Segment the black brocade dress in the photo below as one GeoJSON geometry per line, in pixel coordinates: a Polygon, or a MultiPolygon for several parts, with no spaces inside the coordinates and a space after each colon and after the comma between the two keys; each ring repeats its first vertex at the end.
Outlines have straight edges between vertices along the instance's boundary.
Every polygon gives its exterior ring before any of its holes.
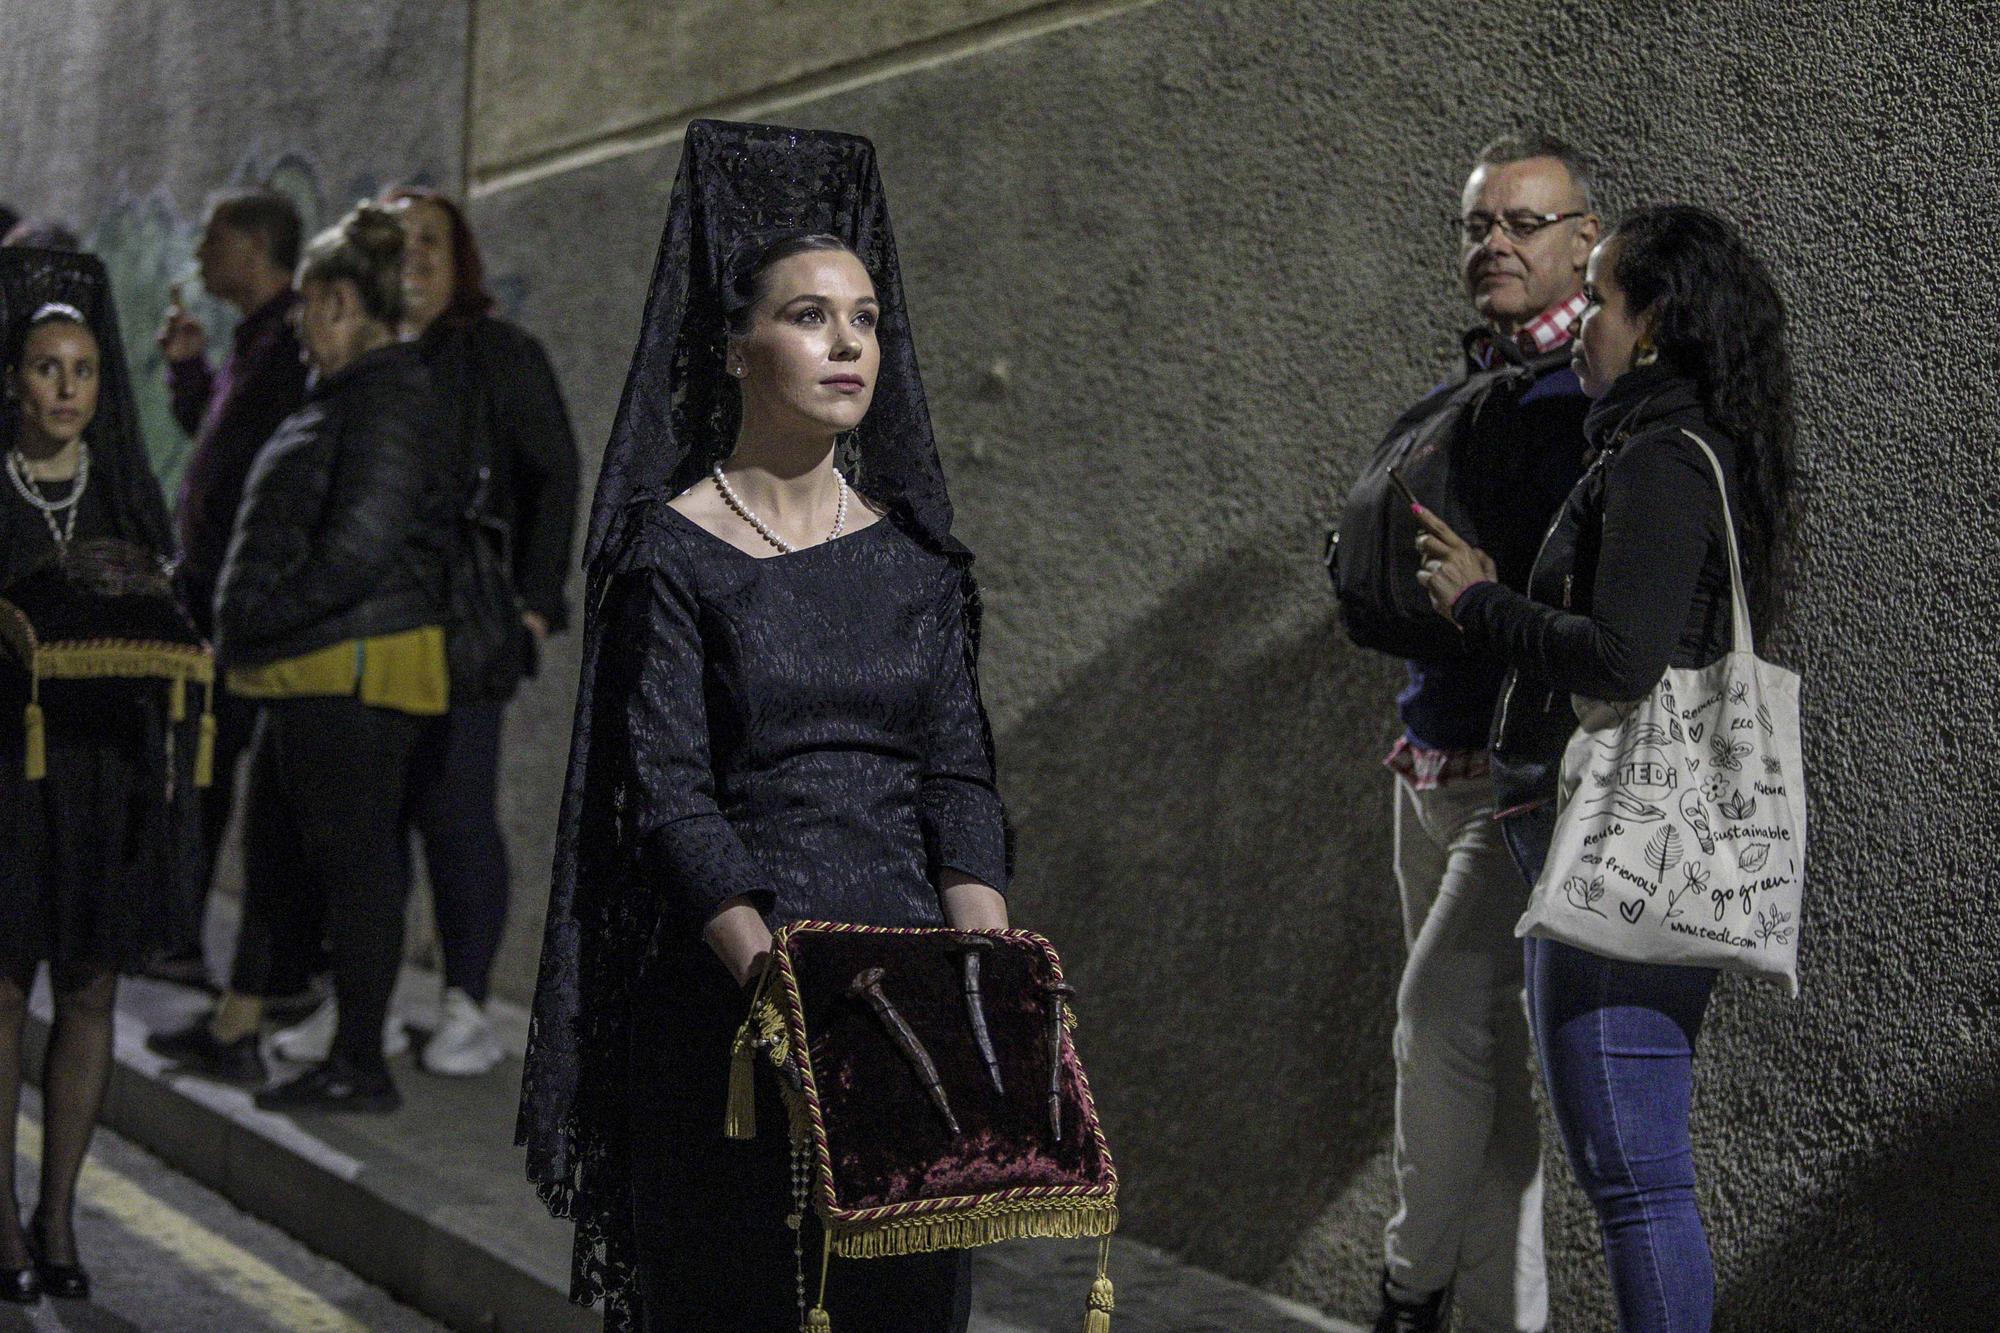
{"type": "MultiPolygon", "coordinates": [[[[125,681],[45,680],[40,691],[45,721],[46,777],[31,783],[25,779],[23,711],[29,696],[28,676],[10,657],[0,664],[0,960],[16,966],[45,960],[71,971],[135,970],[149,958],[192,942],[199,927],[197,796],[193,786],[194,718],[181,725],[175,747],[168,747],[164,685],[140,687],[125,681]]],[[[55,543],[43,517],[8,485],[0,481],[0,590],[55,553],[55,543]]],[[[144,535],[121,529],[108,485],[93,482],[80,499],[73,541],[110,536],[145,545],[144,535]]],[[[64,499],[68,485],[42,484],[50,500],[64,499]]]]}
{"type": "MultiPolygon", "coordinates": [[[[723,1135],[729,1047],[747,1000],[701,938],[702,927],[728,899],[748,894],[773,926],[804,917],[894,926],[943,925],[937,878],[950,868],[1004,891],[1007,873],[1003,809],[995,790],[983,712],[968,655],[959,569],[885,519],[820,546],[768,558],[752,557],[661,504],[647,521],[633,569],[609,589],[605,694],[626,701],[616,735],[631,782],[623,817],[641,854],[639,873],[658,905],[658,926],[636,989],[630,1050],[632,1181],[645,1328],[775,1331],[798,1327],[787,1138],[777,1085],[760,1069],[758,1138],[740,1143],[723,1135]]],[[[826,1303],[836,1330],[962,1331],[970,1311],[969,1264],[963,1253],[833,1262],[826,1303]]],[[[809,1297],[818,1280],[819,1233],[809,1218],[803,1236],[809,1297]]]]}

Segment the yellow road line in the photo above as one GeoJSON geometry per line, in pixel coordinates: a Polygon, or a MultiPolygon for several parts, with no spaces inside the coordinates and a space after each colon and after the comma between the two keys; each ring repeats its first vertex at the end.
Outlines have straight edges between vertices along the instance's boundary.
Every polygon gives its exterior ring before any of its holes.
{"type": "MultiPolygon", "coordinates": [[[[78,1188],[82,1200],[113,1218],[125,1231],[171,1256],[214,1288],[267,1318],[275,1327],[305,1333],[367,1333],[367,1326],[251,1253],[146,1192],[138,1183],[93,1160],[86,1160],[78,1188]]],[[[17,1124],[17,1146],[24,1155],[39,1162],[42,1143],[41,1124],[23,1117],[17,1124]]]]}

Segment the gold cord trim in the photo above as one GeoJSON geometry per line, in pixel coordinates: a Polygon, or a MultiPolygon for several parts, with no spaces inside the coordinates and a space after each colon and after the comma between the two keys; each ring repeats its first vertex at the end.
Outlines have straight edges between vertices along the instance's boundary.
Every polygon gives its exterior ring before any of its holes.
{"type": "Polygon", "coordinates": [[[877,1258],[967,1248],[1024,1238],[1072,1239],[1107,1236],[1115,1230],[1118,1219],[1116,1202],[1107,1199],[1067,1202],[1019,1200],[1002,1202],[984,1202],[952,1212],[857,1224],[831,1223],[827,1228],[834,1252],[844,1258],[877,1258]]]}

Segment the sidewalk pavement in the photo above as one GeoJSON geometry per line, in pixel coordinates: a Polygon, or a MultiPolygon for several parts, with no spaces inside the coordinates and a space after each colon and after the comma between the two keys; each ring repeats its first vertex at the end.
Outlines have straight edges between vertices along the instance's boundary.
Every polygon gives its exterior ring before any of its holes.
{"type": "MultiPolygon", "coordinates": [[[[116,1031],[117,1064],[104,1122],[183,1172],[450,1328],[495,1333],[552,1333],[599,1328],[599,1315],[566,1302],[570,1225],[550,1218],[526,1181],[512,1134],[528,1017],[519,1007],[496,1002],[493,1015],[509,1058],[487,1076],[444,1079],[421,1072],[410,1055],[393,1062],[405,1105],[389,1116],[283,1116],[257,1110],[247,1092],[168,1071],[143,1045],[150,1031],[175,1029],[206,1009],[208,998],[187,988],[130,978],[121,985],[116,1031]]],[[[1351,1325],[1176,1261],[1136,1241],[1115,1240],[1111,1272],[1117,1291],[1116,1329],[1193,1333],[1358,1333],[1351,1325]]],[[[975,1252],[976,1298],[972,1333],[1012,1333],[1080,1327],[1096,1258],[1096,1242],[1045,1242],[994,1245],[975,1252]]],[[[436,1016],[436,975],[406,967],[397,1000],[420,1042],[436,1016]]],[[[49,1015],[45,982],[32,1003],[31,1073],[39,1079],[40,1039],[49,1015]]]]}

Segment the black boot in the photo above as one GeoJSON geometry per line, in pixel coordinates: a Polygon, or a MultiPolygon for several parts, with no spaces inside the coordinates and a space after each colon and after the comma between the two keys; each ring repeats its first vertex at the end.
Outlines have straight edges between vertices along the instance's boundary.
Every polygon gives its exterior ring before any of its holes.
{"type": "Polygon", "coordinates": [[[258,1092],[253,1100],[260,1109],[283,1112],[358,1112],[383,1114],[397,1110],[402,1100],[386,1068],[362,1068],[337,1051],[327,1059],[293,1079],[258,1092]]]}
{"type": "Polygon", "coordinates": [[[259,1046],[259,1035],[253,1031],[232,1042],[224,1042],[215,1037],[205,1015],[179,1031],[149,1034],[145,1044],[151,1052],[173,1062],[176,1070],[193,1073],[213,1080],[254,1087],[264,1084],[268,1074],[259,1046]]]}
{"type": "Polygon", "coordinates": [[[1373,1333],[1442,1333],[1446,1326],[1446,1316],[1450,1292],[1449,1286],[1417,1302],[1403,1301],[1392,1294],[1386,1271],[1380,1281],[1381,1309],[1373,1325],[1373,1333]]]}

